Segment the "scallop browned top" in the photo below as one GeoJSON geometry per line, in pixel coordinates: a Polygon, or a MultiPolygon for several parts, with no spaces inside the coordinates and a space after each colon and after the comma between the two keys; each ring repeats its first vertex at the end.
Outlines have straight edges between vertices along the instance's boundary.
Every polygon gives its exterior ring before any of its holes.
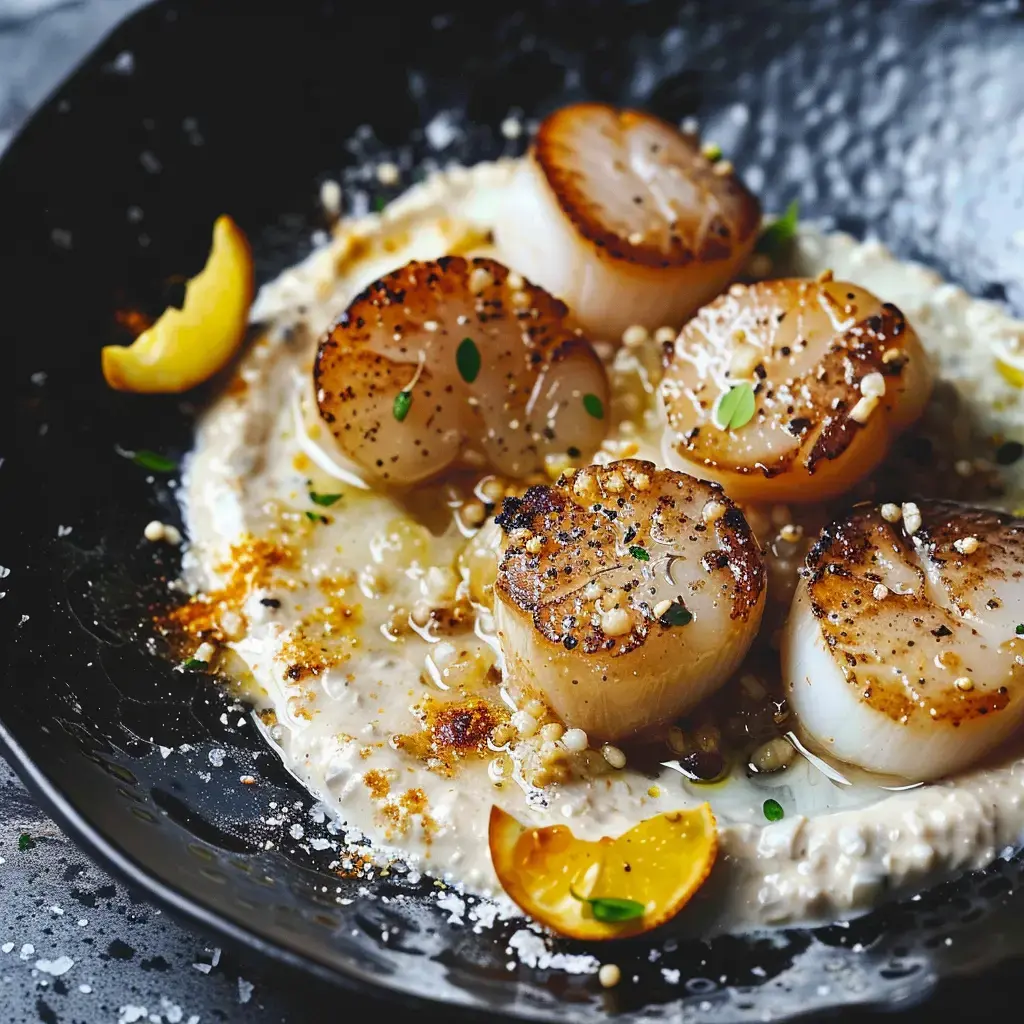
{"type": "Polygon", "coordinates": [[[919,340],[899,309],[851,283],[833,280],[827,275],[820,280],[787,279],[732,286],[728,292],[700,311],[666,350],[661,395],[667,416],[666,455],[672,466],[706,472],[737,497],[813,500],[845,491],[882,459],[892,436],[919,416],[930,394],[931,374],[919,340]],[[755,399],[753,416],[744,422],[722,422],[716,406],[733,387],[751,387],[755,399]]]}
{"type": "Polygon", "coordinates": [[[759,203],[725,163],[717,165],[702,154],[699,139],[641,111],[584,103],[561,108],[543,121],[536,136],[534,154],[562,209],[581,234],[612,257],[650,267],[682,266],[691,262],[725,260],[752,241],[761,222],[759,203]]]}
{"type": "Polygon", "coordinates": [[[391,484],[410,484],[437,475],[456,462],[491,465],[506,476],[523,477],[544,467],[545,455],[563,452],[589,457],[604,438],[608,388],[604,368],[586,337],[570,322],[565,305],[495,261],[454,256],[426,262],[413,261],[372,284],[356,298],[320,344],[314,369],[318,407],[344,453],[370,476],[391,484]]]}
{"type": "Polygon", "coordinates": [[[626,460],[603,467],[589,467],[552,486],[531,487],[522,498],[507,498],[497,521],[509,536],[496,584],[499,595],[532,618],[535,628],[549,641],[583,653],[625,654],[644,644],[650,634],[678,628],[680,613],[693,617],[696,632],[712,626],[723,644],[727,639],[730,620],[746,620],[765,588],[765,573],[758,546],[741,512],[716,487],[640,460],[626,460]],[[610,608],[609,596],[622,594],[621,605],[630,610],[632,627],[623,633],[609,636],[602,624],[602,611],[610,608]],[[671,612],[661,606],[672,601],[671,612]]]}
{"type": "Polygon", "coordinates": [[[947,502],[921,502],[919,528],[913,508],[895,524],[884,519],[878,506],[859,506],[848,519],[827,529],[808,556],[805,574],[811,605],[826,644],[850,685],[867,705],[904,724],[922,718],[953,724],[995,712],[1024,697],[1024,637],[1016,633],[1024,618],[1024,521],[992,511],[968,508],[947,502]]]}

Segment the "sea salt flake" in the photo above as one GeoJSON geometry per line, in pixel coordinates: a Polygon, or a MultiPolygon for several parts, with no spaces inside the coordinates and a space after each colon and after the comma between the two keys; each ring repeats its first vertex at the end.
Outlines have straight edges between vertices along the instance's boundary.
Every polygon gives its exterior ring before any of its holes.
{"type": "Polygon", "coordinates": [[[62,955],[53,960],[40,959],[35,962],[35,968],[40,971],[58,978],[66,973],[74,966],[74,962],[69,956],[62,955]]]}
{"type": "Polygon", "coordinates": [[[240,977],[238,980],[239,1004],[245,1004],[250,1001],[254,988],[253,984],[240,977]]]}

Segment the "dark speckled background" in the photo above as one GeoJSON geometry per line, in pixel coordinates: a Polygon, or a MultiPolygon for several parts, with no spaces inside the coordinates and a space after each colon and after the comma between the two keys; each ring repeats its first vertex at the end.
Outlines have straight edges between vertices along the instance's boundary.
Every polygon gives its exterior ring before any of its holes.
{"type": "MultiPolygon", "coordinates": [[[[100,872],[44,817],[7,766],[0,760],[0,1024],[136,1024],[211,1024],[358,1020],[382,1011],[379,1005],[323,988],[313,981],[268,972],[264,964],[241,960],[216,948],[206,938],[183,929],[100,872]],[[30,849],[18,849],[21,834],[33,837],[30,849]]],[[[117,20],[141,4],[138,0],[0,0],[0,154],[20,125],[51,89],[117,20]]],[[[1014,984],[1020,964],[1013,964],[980,980],[940,991],[938,999],[900,1019],[924,1021],[939,1011],[949,1019],[995,1017],[1019,1007],[1014,984]]],[[[417,1014],[419,1021],[444,1020],[444,1014],[417,1014]]],[[[865,190],[873,202],[886,202],[865,182],[865,190]]],[[[822,164],[823,188],[829,184],[829,163],[822,164]]]]}

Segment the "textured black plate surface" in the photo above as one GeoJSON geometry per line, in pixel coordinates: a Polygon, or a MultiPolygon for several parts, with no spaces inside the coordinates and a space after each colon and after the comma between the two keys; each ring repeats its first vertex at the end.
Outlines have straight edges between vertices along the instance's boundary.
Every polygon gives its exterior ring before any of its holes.
{"type": "Polygon", "coordinates": [[[0,346],[15,359],[0,377],[0,489],[5,527],[0,542],[1,737],[19,770],[66,829],[95,855],[197,922],[324,977],[506,1013],[586,1022],[628,1010],[641,1020],[757,1020],[846,1004],[907,1002],[927,994],[937,974],[982,965],[1019,947],[1018,860],[844,927],[790,932],[771,941],[725,939],[706,945],[642,939],[603,954],[623,966],[624,984],[605,994],[592,977],[510,963],[507,926],[480,932],[450,924],[431,886],[397,876],[366,891],[325,871],[331,856],[304,845],[330,833],[238,707],[198,676],[174,671],[145,623],[177,571],[174,553],[140,539],[149,518],[178,521],[172,476],[150,477],[118,450],[147,448],[179,456],[188,448],[194,404],[110,394],[99,375],[99,348],[126,339],[115,314],[126,307],[157,313],[203,260],[213,217],[229,211],[253,238],[261,281],[306,253],[321,222],[315,199],[321,179],[339,177],[352,204],[385,199],[359,171],[368,155],[396,159],[409,178],[432,163],[476,160],[519,149],[497,130],[506,114],[532,118],[569,99],[604,98],[641,105],[673,119],[696,115],[773,210],[798,197],[804,211],[862,235],[875,232],[902,256],[921,259],[978,294],[1004,299],[1024,312],[1024,23],[1009,4],[892,3],[530,4],[520,14],[387,14],[320,2],[264,15],[260,4],[160,3],[127,22],[36,117],[0,165],[3,265],[0,346]],[[289,835],[302,822],[303,844],[289,835]]]}

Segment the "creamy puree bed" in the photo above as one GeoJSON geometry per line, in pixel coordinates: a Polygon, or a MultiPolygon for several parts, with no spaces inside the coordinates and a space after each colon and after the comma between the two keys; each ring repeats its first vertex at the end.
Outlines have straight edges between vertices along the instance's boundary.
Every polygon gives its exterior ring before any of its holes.
{"type": "MultiPolygon", "coordinates": [[[[849,916],[885,898],[985,864],[1021,843],[1024,832],[1024,761],[1011,754],[951,781],[897,791],[861,777],[839,786],[801,756],[782,772],[752,775],[738,762],[725,782],[698,784],[651,756],[616,768],[598,750],[571,755],[569,781],[546,786],[541,729],[516,757],[488,747],[483,731],[502,719],[499,658],[490,612],[476,604],[487,577],[486,528],[472,537],[497,481],[420,487],[404,500],[332,478],[314,417],[309,370],[318,337],[365,284],[413,258],[434,258],[452,251],[493,254],[486,236],[515,162],[503,161],[434,175],[377,215],[338,224],[330,242],[260,291],[251,318],[263,327],[231,384],[202,417],[186,473],[185,508],[189,537],[184,582],[196,598],[179,620],[194,630],[211,625],[228,653],[221,665],[242,682],[288,768],[342,820],[370,837],[383,862],[392,856],[483,896],[501,894],[488,855],[487,822],[492,802],[531,824],[565,823],[585,839],[617,834],[655,813],[710,801],[719,823],[722,855],[688,925],[736,930],[849,916]],[[458,697],[463,711],[451,749],[428,742],[445,735],[444,701],[458,697]],[[784,820],[767,823],[761,805],[771,795],[786,809],[784,820]]],[[[927,415],[945,439],[943,488],[967,495],[988,469],[970,459],[991,453],[990,435],[1018,436],[1024,417],[1017,393],[994,371],[993,348],[1023,331],[994,304],[973,299],[920,265],[897,261],[881,245],[803,226],[796,241],[792,270],[810,277],[828,268],[899,306],[916,328],[944,380],[927,415]]],[[[616,416],[598,460],[631,455],[661,463],[656,414],[643,386],[644,373],[658,362],[655,343],[620,351],[611,370],[616,416]]],[[[778,543],[779,510],[750,508],[747,515],[765,547],[770,573],[768,627],[785,605],[806,542],[778,543]]],[[[980,497],[1007,510],[1023,503],[1019,479],[1004,473],[1004,494],[980,497]]],[[[814,533],[822,513],[784,509],[781,518],[814,533]]]]}

